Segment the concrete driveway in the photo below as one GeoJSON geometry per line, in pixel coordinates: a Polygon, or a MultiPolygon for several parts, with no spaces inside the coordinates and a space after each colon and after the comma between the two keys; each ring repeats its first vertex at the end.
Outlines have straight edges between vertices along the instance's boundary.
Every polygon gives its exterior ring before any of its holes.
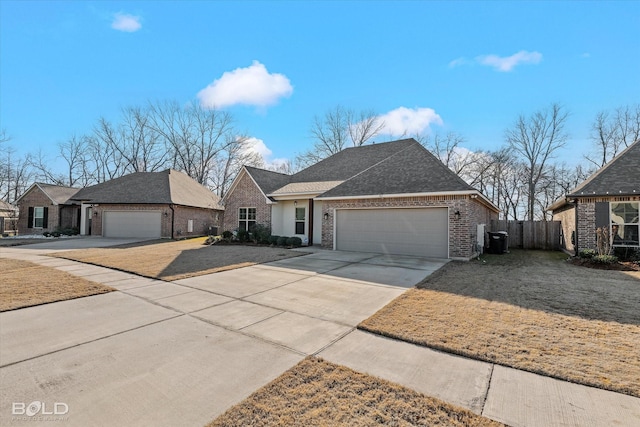
{"type": "Polygon", "coordinates": [[[39,251],[3,249],[0,256],[17,256],[115,287],[118,292],[0,313],[0,425],[20,425],[41,416],[43,421],[64,420],[65,425],[203,425],[281,374],[306,356],[326,349],[354,330],[356,325],[441,266],[447,261],[344,252],[323,251],[300,257],[168,283],[67,260],[46,257],[39,251]]]}

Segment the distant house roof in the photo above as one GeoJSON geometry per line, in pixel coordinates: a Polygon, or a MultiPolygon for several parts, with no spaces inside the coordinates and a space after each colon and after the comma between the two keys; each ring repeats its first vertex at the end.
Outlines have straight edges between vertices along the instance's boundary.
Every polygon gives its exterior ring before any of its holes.
{"type": "Polygon", "coordinates": [[[590,196],[623,195],[640,195],[640,139],[632,144],[617,156],[582,183],[571,192],[567,197],[590,196]]]}
{"type": "Polygon", "coordinates": [[[182,172],[170,169],[160,172],[138,172],[127,175],[82,189],[73,196],[73,200],[95,203],[114,204],[174,204],[194,207],[218,209],[223,209],[218,196],[182,172]]]}
{"type": "Polygon", "coordinates": [[[81,189],[77,188],[36,182],[29,187],[16,201],[16,204],[33,189],[37,187],[51,200],[54,205],[67,204],[72,204],[71,198],[81,189]]]}
{"type": "Polygon", "coordinates": [[[6,202],[7,201],[0,200],[0,213],[9,213],[14,212],[18,210],[15,206],[11,204],[6,202]]]}

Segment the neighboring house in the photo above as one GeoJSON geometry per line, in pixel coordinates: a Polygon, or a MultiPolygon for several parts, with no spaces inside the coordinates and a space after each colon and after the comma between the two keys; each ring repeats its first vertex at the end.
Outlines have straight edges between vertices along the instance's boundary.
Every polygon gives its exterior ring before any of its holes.
{"type": "Polygon", "coordinates": [[[582,249],[597,249],[596,229],[604,227],[610,230],[613,247],[640,247],[639,237],[640,181],[640,139],[627,148],[568,194],[547,208],[553,213],[553,219],[561,221],[564,239],[563,246],[567,251],[574,253],[582,249]]]}
{"type": "Polygon", "coordinates": [[[80,204],[69,200],[80,189],[42,183],[33,183],[16,201],[19,212],[17,227],[19,235],[41,234],[47,231],[53,231],[57,228],[67,228],[80,227],[80,204]]]}
{"type": "Polygon", "coordinates": [[[2,200],[0,200],[0,233],[3,234],[10,233],[14,233],[16,229],[17,225],[18,212],[18,208],[13,205],[2,200]]]}
{"type": "Polygon", "coordinates": [[[138,172],[82,189],[70,198],[81,205],[82,217],[80,223],[80,232],[84,235],[95,235],[107,237],[176,238],[204,235],[217,231],[221,221],[224,208],[220,204],[219,197],[182,172],[170,169],[160,172],[138,172]]]}
{"type": "Polygon", "coordinates": [[[138,172],[82,189],[35,183],[17,200],[21,214],[18,223],[19,234],[37,234],[61,228],[77,227],[81,235],[89,235],[109,237],[176,238],[204,235],[217,231],[222,219],[223,209],[219,197],[182,172],[166,170],[161,172],[138,172]]]}
{"type": "Polygon", "coordinates": [[[414,139],[405,140],[348,148],[293,175],[287,175],[245,166],[237,176],[224,199],[225,209],[224,230],[247,229],[257,223],[271,226],[272,235],[301,237],[306,244],[318,244],[325,248],[382,253],[415,255],[429,257],[471,259],[484,243],[484,225],[497,218],[499,210],[484,196],[466,183],[414,139]]]}

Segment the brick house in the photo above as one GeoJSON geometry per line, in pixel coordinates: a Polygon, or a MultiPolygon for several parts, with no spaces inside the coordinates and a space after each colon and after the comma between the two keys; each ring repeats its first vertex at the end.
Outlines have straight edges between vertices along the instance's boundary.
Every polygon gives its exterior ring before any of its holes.
{"type": "Polygon", "coordinates": [[[17,224],[18,234],[23,235],[40,234],[53,231],[57,228],[80,228],[80,204],[69,199],[78,192],[79,188],[68,187],[42,183],[34,183],[15,201],[19,212],[17,224]]]}
{"type": "Polygon", "coordinates": [[[81,189],[36,183],[18,200],[21,213],[29,211],[28,215],[20,215],[19,232],[26,234],[36,232],[52,231],[57,227],[77,227],[82,235],[113,237],[159,238],[179,238],[206,235],[220,227],[224,209],[220,204],[220,198],[182,172],[170,169],[160,172],[138,172],[81,189]]]}
{"type": "Polygon", "coordinates": [[[245,166],[235,180],[223,200],[225,207],[224,230],[249,229],[256,223],[270,225],[273,235],[301,237],[304,244],[317,245],[330,249],[413,255],[429,257],[470,259],[476,255],[484,243],[484,225],[497,218],[498,210],[486,197],[466,183],[414,139],[405,140],[348,148],[293,175],[287,175],[245,166]]]}
{"type": "Polygon", "coordinates": [[[631,145],[568,194],[547,208],[553,215],[553,220],[559,220],[562,224],[563,240],[562,245],[565,250],[573,254],[582,249],[597,249],[596,229],[606,227],[613,238],[611,243],[614,247],[639,248],[639,224],[638,215],[640,208],[640,139],[631,145]]]}

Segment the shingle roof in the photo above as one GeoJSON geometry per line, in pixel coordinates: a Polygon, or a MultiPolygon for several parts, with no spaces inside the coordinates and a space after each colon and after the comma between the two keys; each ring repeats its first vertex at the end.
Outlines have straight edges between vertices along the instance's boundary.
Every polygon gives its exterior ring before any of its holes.
{"type": "Polygon", "coordinates": [[[50,184],[40,183],[35,184],[56,204],[68,204],[69,200],[79,191],[79,188],[69,187],[50,184]]]}
{"type": "Polygon", "coordinates": [[[80,200],[93,203],[130,204],[176,204],[186,206],[206,208],[223,209],[219,204],[220,198],[184,173],[170,169],[160,172],[140,172],[134,173],[82,189],[73,196],[73,200],[80,200]]]}
{"type": "Polygon", "coordinates": [[[5,200],[0,200],[0,211],[4,212],[8,212],[17,211],[18,208],[15,206],[11,204],[4,201],[5,200]]]}
{"type": "Polygon", "coordinates": [[[244,167],[264,193],[265,195],[271,193],[279,188],[284,186],[290,182],[291,176],[284,174],[263,169],[247,166],[244,167]]]}
{"type": "Polygon", "coordinates": [[[632,144],[607,164],[592,175],[569,194],[568,197],[591,196],[622,195],[640,195],[640,139],[632,144]]]}
{"type": "Polygon", "coordinates": [[[330,181],[344,181],[365,170],[403,149],[417,143],[414,139],[406,139],[390,142],[347,148],[291,176],[291,182],[330,181]]]}
{"type": "Polygon", "coordinates": [[[338,186],[321,195],[320,198],[327,197],[340,197],[397,194],[469,191],[475,190],[415,140],[408,140],[412,142],[403,145],[403,149],[388,157],[338,186]]]}

